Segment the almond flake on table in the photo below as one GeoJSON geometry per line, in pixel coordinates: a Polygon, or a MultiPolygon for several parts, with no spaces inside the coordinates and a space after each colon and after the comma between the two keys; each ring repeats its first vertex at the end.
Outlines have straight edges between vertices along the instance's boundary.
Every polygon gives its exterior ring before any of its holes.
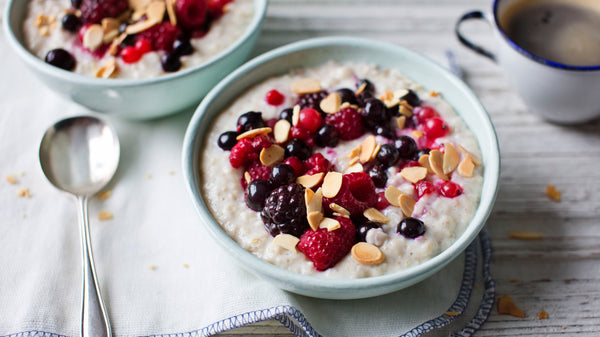
{"type": "Polygon", "coordinates": [[[559,202],[561,201],[561,192],[553,185],[547,185],[546,188],[546,194],[552,201],[559,202]]]}
{"type": "Polygon", "coordinates": [[[18,184],[18,179],[12,174],[10,174],[6,176],[5,180],[9,183],[15,185],[13,184],[18,184]]]}
{"type": "Polygon", "coordinates": [[[549,317],[548,313],[546,311],[542,309],[538,316],[539,321],[540,320],[544,319],[548,319],[549,317]]]}
{"type": "Polygon", "coordinates": [[[20,188],[17,192],[18,197],[22,197],[31,198],[32,195],[29,189],[27,188],[20,188]]]}
{"type": "Polygon", "coordinates": [[[497,309],[499,314],[508,314],[515,317],[524,318],[525,316],[524,312],[516,305],[511,297],[507,295],[503,295],[497,299],[497,309]]]}
{"type": "Polygon", "coordinates": [[[112,213],[108,211],[103,210],[98,213],[98,220],[103,221],[109,220],[113,219],[113,215],[112,213]]]}

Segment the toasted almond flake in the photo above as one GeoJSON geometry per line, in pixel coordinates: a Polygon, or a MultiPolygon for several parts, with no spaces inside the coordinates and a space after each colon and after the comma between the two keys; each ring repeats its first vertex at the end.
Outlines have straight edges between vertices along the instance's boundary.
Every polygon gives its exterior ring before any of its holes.
{"type": "Polygon", "coordinates": [[[269,127],[264,127],[262,128],[252,129],[241,134],[236,137],[236,140],[240,140],[246,138],[253,138],[260,135],[264,135],[268,134],[272,132],[272,129],[269,127]]]}
{"type": "Polygon", "coordinates": [[[177,19],[175,11],[175,4],[176,0],[167,0],[165,1],[166,5],[166,8],[168,15],[170,23],[174,26],[178,25],[177,24],[177,19]]]}
{"type": "Polygon", "coordinates": [[[12,174],[9,174],[5,179],[8,183],[13,184],[13,185],[18,183],[18,181],[16,177],[12,174]]]}
{"type": "Polygon", "coordinates": [[[395,98],[400,99],[401,99],[409,93],[408,89],[401,89],[394,91],[394,93],[393,94],[395,98]]]}
{"type": "Polygon", "coordinates": [[[469,178],[473,176],[473,172],[475,165],[471,159],[471,158],[467,156],[460,162],[457,168],[457,173],[461,176],[467,178],[469,178]]]}
{"type": "Polygon", "coordinates": [[[112,192],[111,190],[107,190],[98,194],[98,198],[101,200],[105,200],[112,196],[112,192]]]}
{"type": "Polygon", "coordinates": [[[152,0],[128,0],[129,6],[131,9],[136,10],[145,10],[145,8],[149,5],[152,0]]]}
{"type": "Polygon", "coordinates": [[[304,196],[305,206],[307,210],[309,207],[310,201],[314,196],[315,193],[310,188],[306,188],[305,191],[304,196]]]}
{"type": "Polygon", "coordinates": [[[546,311],[542,309],[538,316],[539,321],[540,320],[544,319],[548,319],[549,317],[548,313],[546,311]]]}
{"type": "Polygon", "coordinates": [[[185,268],[189,268],[189,264],[185,263],[184,263],[181,265],[185,268]]]}
{"type": "Polygon", "coordinates": [[[158,268],[154,265],[150,265],[149,268],[151,270],[155,270],[158,268]]]}
{"type": "Polygon", "coordinates": [[[104,33],[103,38],[103,43],[106,44],[111,43],[119,34],[119,32],[116,28],[115,30],[109,31],[104,33]]]}
{"type": "Polygon", "coordinates": [[[461,314],[461,312],[457,311],[446,311],[444,314],[444,315],[452,317],[455,317],[461,314]]]}
{"type": "Polygon", "coordinates": [[[127,27],[125,31],[128,35],[140,33],[140,32],[144,31],[158,23],[158,22],[151,20],[147,20],[143,21],[140,21],[128,26],[127,27]]]}
{"type": "Polygon", "coordinates": [[[382,213],[378,210],[374,208],[369,208],[364,211],[363,214],[368,220],[379,223],[386,223],[390,221],[390,219],[388,218],[382,213]]]}
{"type": "Polygon", "coordinates": [[[348,216],[350,215],[350,212],[341,206],[335,203],[331,203],[329,206],[331,210],[332,210],[340,214],[348,216]]]}
{"type": "Polygon", "coordinates": [[[41,26],[38,31],[40,36],[46,37],[50,35],[50,28],[47,26],[41,26]]]}
{"type": "Polygon", "coordinates": [[[323,196],[328,198],[332,198],[336,196],[340,190],[342,185],[342,174],[338,172],[328,172],[324,178],[322,187],[323,191],[323,196]]]}
{"type": "Polygon", "coordinates": [[[319,228],[325,228],[329,231],[333,231],[340,228],[341,226],[339,221],[334,219],[325,217],[325,218],[322,219],[320,225],[319,223],[319,228]]]}
{"type": "Polygon", "coordinates": [[[403,115],[403,116],[398,117],[396,120],[396,124],[399,130],[405,129],[404,128],[406,123],[406,119],[407,117],[403,115]]]}
{"type": "Polygon", "coordinates": [[[405,107],[412,112],[412,111],[414,108],[413,106],[409,104],[406,100],[402,100],[401,102],[400,100],[400,105],[405,107]]]}
{"type": "Polygon", "coordinates": [[[21,188],[17,190],[17,193],[18,197],[23,197],[30,198],[32,195],[29,189],[27,188],[21,188]]]}
{"type": "Polygon", "coordinates": [[[440,95],[440,93],[436,91],[433,91],[433,90],[428,94],[432,97],[436,97],[440,95]]]}
{"type": "Polygon", "coordinates": [[[308,223],[312,230],[316,231],[319,227],[320,223],[323,218],[323,214],[322,213],[317,211],[313,211],[308,213],[307,216],[308,223]]]}
{"type": "Polygon", "coordinates": [[[413,113],[412,110],[403,105],[400,105],[399,108],[399,113],[407,118],[412,117],[413,113]]]}
{"type": "Polygon", "coordinates": [[[466,156],[467,156],[472,160],[475,165],[481,165],[481,160],[476,156],[472,153],[465,149],[460,145],[457,145],[458,149],[466,156]]]}
{"type": "Polygon", "coordinates": [[[365,163],[369,161],[370,161],[371,158],[374,150],[375,150],[377,144],[376,141],[375,136],[371,135],[367,137],[366,137],[361,146],[361,151],[359,157],[361,163],[365,163]]]}
{"type": "Polygon", "coordinates": [[[543,234],[539,232],[529,231],[512,231],[510,232],[509,233],[509,238],[520,240],[539,240],[543,238],[543,234]]]}
{"type": "Polygon", "coordinates": [[[318,212],[323,213],[322,204],[322,190],[323,189],[319,188],[310,199],[308,204],[307,207],[307,213],[316,212],[318,212]]]}
{"type": "Polygon", "coordinates": [[[276,164],[280,162],[284,159],[285,150],[280,146],[276,144],[272,144],[271,146],[262,149],[259,156],[260,161],[263,165],[271,167],[276,164]]]}
{"type": "Polygon", "coordinates": [[[319,79],[307,78],[303,78],[295,81],[291,84],[291,90],[295,93],[300,95],[301,94],[313,93],[321,91],[321,87],[319,79]]]}
{"type": "Polygon", "coordinates": [[[379,99],[383,101],[390,100],[392,100],[394,98],[394,94],[389,90],[385,90],[383,94],[379,96],[379,99]]]}
{"type": "Polygon", "coordinates": [[[348,167],[344,170],[344,174],[354,173],[363,172],[364,169],[362,164],[357,162],[357,163],[348,167]]]}
{"type": "Polygon", "coordinates": [[[287,120],[283,119],[279,119],[275,124],[273,128],[274,138],[277,143],[283,143],[287,141],[289,136],[289,132],[291,128],[291,125],[287,120]]]}
{"type": "Polygon", "coordinates": [[[416,202],[411,196],[406,194],[402,194],[399,199],[400,207],[404,215],[407,217],[411,216],[414,210],[414,207],[416,202]]]}
{"type": "Polygon", "coordinates": [[[355,95],[359,95],[366,89],[367,83],[368,82],[363,82],[360,87],[356,90],[355,95]]]}
{"type": "Polygon", "coordinates": [[[438,150],[432,150],[429,154],[429,164],[431,169],[436,175],[442,179],[447,181],[448,179],[447,175],[443,173],[443,153],[438,150]]]}
{"type": "Polygon", "coordinates": [[[428,154],[424,154],[419,157],[418,162],[421,166],[426,168],[428,173],[430,174],[434,174],[430,166],[429,161],[429,156],[428,154]]]}
{"type": "Polygon", "coordinates": [[[323,180],[324,174],[324,173],[320,172],[322,173],[318,173],[311,175],[304,175],[296,178],[296,183],[300,184],[301,185],[308,189],[311,189],[316,186],[323,180]]]}
{"type": "Polygon", "coordinates": [[[116,56],[119,49],[120,44],[124,41],[127,36],[127,34],[125,33],[121,33],[116,39],[112,41],[111,45],[109,47],[108,51],[109,55],[114,56],[116,56]]]}
{"type": "Polygon", "coordinates": [[[351,252],[352,257],[358,262],[365,265],[380,264],[385,260],[385,256],[380,249],[376,246],[372,244],[364,242],[359,242],[352,247],[351,252]]]}
{"type": "Polygon", "coordinates": [[[391,205],[396,207],[400,207],[400,198],[404,193],[398,189],[394,186],[390,186],[385,190],[384,195],[386,199],[391,205]]]}
{"type": "Polygon", "coordinates": [[[352,149],[347,156],[349,158],[358,158],[360,156],[361,150],[361,146],[360,143],[357,147],[352,149]]]}
{"type": "Polygon", "coordinates": [[[111,212],[104,210],[103,210],[98,213],[98,220],[103,221],[104,221],[108,220],[113,219],[113,215],[111,212]]]}
{"type": "Polygon", "coordinates": [[[353,157],[349,162],[348,160],[347,166],[350,167],[354,165],[359,162],[359,157],[353,157]]]}
{"type": "Polygon", "coordinates": [[[524,318],[525,316],[523,311],[517,307],[512,298],[508,295],[504,295],[497,299],[497,309],[499,314],[508,314],[517,317],[524,318]]]}
{"type": "Polygon", "coordinates": [[[402,169],[400,173],[403,178],[411,182],[412,183],[416,183],[421,180],[425,179],[428,173],[427,168],[418,166],[414,166],[412,167],[406,167],[402,169]]]}
{"type": "Polygon", "coordinates": [[[96,72],[95,76],[99,78],[109,78],[114,74],[115,74],[118,68],[117,69],[117,64],[115,58],[111,58],[100,68],[96,72]]]}
{"type": "Polygon", "coordinates": [[[101,25],[103,29],[104,34],[116,30],[117,30],[118,33],[119,25],[120,25],[119,21],[113,18],[103,18],[101,22],[101,25]]]}
{"type": "Polygon", "coordinates": [[[43,14],[39,14],[35,19],[33,23],[34,26],[39,28],[40,27],[46,24],[46,18],[43,14]]]}
{"type": "Polygon", "coordinates": [[[546,188],[546,195],[552,200],[556,202],[560,202],[561,198],[561,192],[553,185],[547,185],[546,188]]]}
{"type": "Polygon", "coordinates": [[[329,114],[333,114],[337,113],[340,109],[341,103],[341,98],[340,94],[336,92],[332,92],[320,102],[320,109],[329,114]]]}
{"type": "Polygon", "coordinates": [[[151,20],[157,22],[162,22],[165,14],[166,8],[165,2],[161,1],[154,1],[149,4],[146,9],[146,15],[148,20],[151,20]]]}
{"type": "Polygon", "coordinates": [[[92,51],[96,49],[102,44],[104,32],[102,26],[98,24],[91,24],[85,31],[83,38],[83,46],[88,49],[92,51]]]}
{"type": "Polygon", "coordinates": [[[291,234],[287,234],[283,233],[284,234],[279,234],[273,238],[273,244],[292,252],[296,253],[298,252],[296,247],[299,241],[299,239],[291,234]]]}
{"type": "Polygon", "coordinates": [[[301,110],[299,105],[295,105],[293,108],[292,115],[292,125],[297,125],[299,121],[299,114],[300,110],[301,110]]]}
{"type": "Polygon", "coordinates": [[[244,173],[244,178],[247,184],[249,184],[252,180],[252,178],[249,172],[247,171],[245,172],[244,173]]]}
{"type": "Polygon", "coordinates": [[[417,139],[418,139],[422,138],[424,133],[422,132],[424,131],[418,130],[413,130],[412,133],[413,137],[417,139]]]}
{"type": "Polygon", "coordinates": [[[376,157],[381,148],[381,144],[379,144],[377,143],[375,148],[372,154],[370,159],[368,160],[370,161],[374,160],[376,157]]]}
{"type": "Polygon", "coordinates": [[[457,149],[450,143],[445,143],[444,148],[445,151],[443,157],[443,173],[448,174],[455,170],[459,163],[460,155],[457,149]]]}
{"type": "Polygon", "coordinates": [[[136,10],[132,12],[130,19],[130,21],[139,21],[145,14],[145,10],[136,10]]]}
{"type": "Polygon", "coordinates": [[[332,216],[339,217],[350,218],[350,216],[348,215],[336,212],[331,213],[334,215],[332,216]]]}

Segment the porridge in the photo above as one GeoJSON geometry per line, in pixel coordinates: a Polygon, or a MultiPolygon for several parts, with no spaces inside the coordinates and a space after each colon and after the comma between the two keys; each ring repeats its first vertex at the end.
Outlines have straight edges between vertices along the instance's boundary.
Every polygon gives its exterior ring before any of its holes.
{"type": "Polygon", "coordinates": [[[461,119],[443,99],[443,94],[426,90],[393,70],[382,70],[373,65],[361,63],[340,64],[331,62],[315,68],[297,69],[285,75],[269,79],[255,86],[239,97],[217,117],[206,139],[201,160],[202,192],[211,212],[224,231],[246,250],[268,262],[294,272],[333,278],[359,278],[385,274],[419,264],[435,256],[451,245],[462,233],[471,220],[479,203],[483,179],[480,152],[476,138],[461,119]]]}
{"type": "Polygon", "coordinates": [[[38,57],[55,66],[84,75],[105,78],[151,78],[197,66],[213,58],[239,39],[249,26],[254,14],[253,0],[31,0],[28,7],[28,13],[23,26],[26,47],[38,57]]]}

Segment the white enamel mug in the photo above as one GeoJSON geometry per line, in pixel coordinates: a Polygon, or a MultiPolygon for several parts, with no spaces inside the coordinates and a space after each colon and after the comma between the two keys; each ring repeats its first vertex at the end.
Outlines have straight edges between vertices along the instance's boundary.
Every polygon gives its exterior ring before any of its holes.
{"type": "Polygon", "coordinates": [[[526,0],[494,0],[491,13],[476,10],[465,13],[458,21],[455,28],[455,33],[462,44],[479,54],[497,62],[503,69],[512,87],[516,89],[525,102],[533,111],[549,121],[562,124],[572,124],[585,122],[600,116],[600,65],[586,66],[576,66],[551,61],[533,54],[522,48],[509,38],[499,23],[499,15],[513,2],[526,0]],[[460,31],[461,23],[471,19],[485,20],[493,27],[497,48],[492,52],[468,40],[460,31]]]}

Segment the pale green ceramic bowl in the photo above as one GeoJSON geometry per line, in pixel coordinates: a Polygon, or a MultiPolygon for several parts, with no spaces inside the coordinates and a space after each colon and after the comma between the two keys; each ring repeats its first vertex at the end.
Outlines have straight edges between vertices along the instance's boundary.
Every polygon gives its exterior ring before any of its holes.
{"type": "Polygon", "coordinates": [[[246,60],[253,48],[258,37],[267,6],[267,0],[254,0],[254,15],[249,26],[243,35],[233,44],[213,58],[200,66],[152,79],[100,79],[69,72],[50,65],[39,59],[25,48],[23,42],[22,23],[26,15],[28,0],[9,0],[4,17],[4,30],[11,47],[34,73],[52,90],[92,110],[127,119],[149,119],[169,115],[195,106],[213,86],[246,60]]]}
{"type": "Polygon", "coordinates": [[[491,211],[497,193],[500,171],[500,159],[498,142],[494,128],[486,111],[472,91],[460,80],[445,69],[421,55],[396,45],[378,41],[344,37],[331,37],[306,40],[281,47],[260,56],[248,62],[220,82],[205,98],[195,112],[186,132],[182,157],[184,174],[189,192],[200,216],[200,223],[207,228],[217,242],[223,246],[237,261],[251,272],[285,290],[313,297],[335,299],[352,299],[381,295],[407,287],[432,275],[458,256],[478,235],[491,211]],[[483,157],[484,179],[481,201],[472,220],[462,235],[447,249],[435,257],[419,265],[386,275],[368,278],[339,280],[297,274],[265,262],[242,248],[222,230],[209,211],[201,191],[202,181],[200,169],[201,152],[206,141],[213,142],[217,139],[205,139],[204,135],[211,126],[213,119],[243,92],[253,85],[273,76],[285,74],[292,68],[317,66],[330,60],[368,62],[375,63],[383,68],[396,69],[427,89],[434,89],[442,93],[444,97],[464,120],[477,137],[483,157]]]}

